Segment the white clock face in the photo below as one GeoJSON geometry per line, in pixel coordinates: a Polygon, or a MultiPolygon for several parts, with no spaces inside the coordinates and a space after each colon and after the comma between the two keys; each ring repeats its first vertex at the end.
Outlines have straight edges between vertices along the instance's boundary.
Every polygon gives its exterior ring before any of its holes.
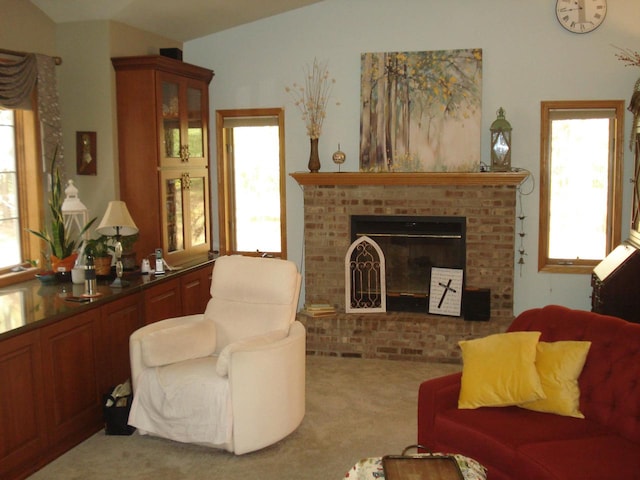
{"type": "Polygon", "coordinates": [[[607,0],[557,0],[556,9],[556,13],[558,20],[563,27],[569,31],[575,33],[587,33],[592,31],[602,24],[605,18],[607,9],[607,0]]]}

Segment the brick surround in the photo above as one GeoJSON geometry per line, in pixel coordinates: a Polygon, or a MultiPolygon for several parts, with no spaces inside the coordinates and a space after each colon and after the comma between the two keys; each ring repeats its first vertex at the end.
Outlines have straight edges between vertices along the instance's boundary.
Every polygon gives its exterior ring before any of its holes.
{"type": "Polygon", "coordinates": [[[457,341],[503,331],[513,318],[513,293],[516,187],[524,177],[520,176],[509,181],[493,181],[495,174],[469,174],[471,181],[467,182],[462,174],[453,175],[451,185],[440,175],[413,174],[426,179],[423,183],[411,176],[409,184],[399,184],[397,174],[376,174],[390,176],[390,182],[380,181],[378,176],[373,183],[352,173],[353,181],[337,175],[337,183],[330,174],[319,180],[311,174],[292,174],[304,187],[305,289],[306,303],[330,303],[336,307],[337,315],[315,318],[302,313],[297,316],[307,327],[307,349],[309,354],[426,361],[460,362],[457,341]],[[463,216],[467,218],[466,254],[466,287],[491,288],[491,320],[484,322],[472,322],[453,317],[401,312],[345,314],[344,257],[350,244],[350,215],[463,216]]]}

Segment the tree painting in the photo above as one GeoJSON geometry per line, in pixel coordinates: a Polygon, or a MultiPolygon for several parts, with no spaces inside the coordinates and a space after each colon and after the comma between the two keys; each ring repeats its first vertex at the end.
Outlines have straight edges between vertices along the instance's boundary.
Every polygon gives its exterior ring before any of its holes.
{"type": "Polygon", "coordinates": [[[361,55],[361,117],[360,170],[371,172],[427,171],[432,172],[462,172],[477,171],[480,163],[481,92],[482,70],[482,49],[463,49],[418,52],[366,53],[361,55]]]}

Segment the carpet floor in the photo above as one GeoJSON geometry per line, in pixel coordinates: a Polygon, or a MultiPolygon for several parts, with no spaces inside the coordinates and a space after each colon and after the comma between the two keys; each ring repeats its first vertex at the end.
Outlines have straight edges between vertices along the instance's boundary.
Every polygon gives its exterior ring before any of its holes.
{"type": "Polygon", "coordinates": [[[424,380],[461,370],[460,365],[310,356],[307,360],[306,415],[300,427],[292,434],[274,445],[259,451],[239,456],[223,451],[135,434],[131,436],[108,436],[99,432],[31,476],[30,480],[108,480],[123,478],[138,480],[178,479],[273,480],[293,479],[312,480],[340,480],[359,459],[401,452],[403,448],[416,443],[418,385],[424,380]]]}

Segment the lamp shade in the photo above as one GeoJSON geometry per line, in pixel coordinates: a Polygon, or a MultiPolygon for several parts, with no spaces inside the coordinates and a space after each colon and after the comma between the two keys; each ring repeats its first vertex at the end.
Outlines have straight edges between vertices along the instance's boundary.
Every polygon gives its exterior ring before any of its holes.
{"type": "Polygon", "coordinates": [[[132,218],[124,201],[110,201],[105,214],[96,230],[99,234],[109,236],[114,236],[118,235],[125,236],[137,234],[139,230],[132,218]]]}

